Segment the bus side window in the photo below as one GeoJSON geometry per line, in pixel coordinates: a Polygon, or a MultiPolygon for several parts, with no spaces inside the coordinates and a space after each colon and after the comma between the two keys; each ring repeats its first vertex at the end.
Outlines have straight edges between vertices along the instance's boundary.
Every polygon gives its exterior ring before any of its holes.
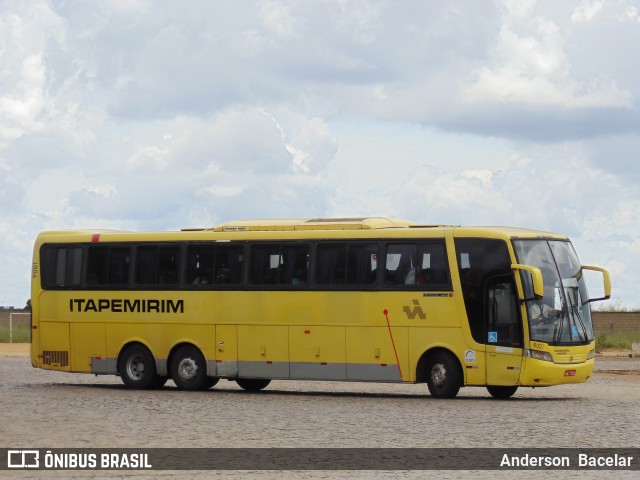
{"type": "Polygon", "coordinates": [[[82,263],[83,251],[82,247],[76,246],[61,246],[59,247],[46,245],[42,248],[41,253],[42,275],[41,280],[44,287],[62,288],[75,287],[80,286],[82,278],[82,263]]]}
{"type": "Polygon", "coordinates": [[[86,285],[91,286],[122,285],[128,284],[129,278],[130,254],[130,248],[127,246],[101,246],[89,246],[88,253],[86,279],[86,285]]]}
{"type": "Polygon", "coordinates": [[[283,262],[282,268],[281,283],[289,285],[305,285],[307,282],[307,277],[309,258],[309,246],[305,245],[283,245],[281,251],[283,262]]]}
{"type": "Polygon", "coordinates": [[[343,285],[345,282],[345,268],[346,264],[347,248],[345,244],[320,244],[317,249],[316,258],[316,282],[321,285],[325,285],[329,286],[336,285],[343,285]]]}
{"type": "Polygon", "coordinates": [[[391,285],[416,285],[417,266],[416,259],[416,244],[387,244],[384,283],[391,285]]]}
{"type": "Polygon", "coordinates": [[[376,281],[378,265],[378,244],[338,244],[328,243],[318,245],[316,257],[316,282],[321,285],[331,286],[348,285],[370,285],[376,281]]]}
{"type": "Polygon", "coordinates": [[[278,283],[278,273],[281,262],[279,249],[279,245],[254,245],[251,247],[250,268],[250,280],[252,284],[259,285],[270,285],[278,283]]]}
{"type": "Polygon", "coordinates": [[[138,246],[136,261],[136,283],[140,285],[178,285],[179,248],[176,246],[160,246],[156,245],[150,246],[138,246]]]}
{"type": "Polygon", "coordinates": [[[374,283],[376,280],[377,268],[378,246],[375,244],[356,244],[348,246],[347,267],[347,272],[346,283],[350,284],[365,285],[374,283]]]}
{"type": "Polygon", "coordinates": [[[243,250],[243,246],[239,245],[232,245],[228,246],[216,246],[214,266],[213,269],[214,273],[213,282],[216,284],[240,284],[242,280],[243,250]]]}
{"type": "Polygon", "coordinates": [[[256,245],[252,246],[251,255],[251,283],[255,284],[274,285],[301,285],[306,284],[306,280],[308,267],[309,249],[309,245],[289,244],[284,244],[280,245],[256,245]]]}
{"type": "Polygon", "coordinates": [[[158,271],[158,283],[166,285],[178,285],[179,261],[179,248],[174,246],[159,246],[158,271]]]}
{"type": "Polygon", "coordinates": [[[385,272],[384,280],[386,285],[410,287],[420,286],[424,289],[441,290],[451,289],[451,284],[445,248],[443,242],[437,241],[413,244],[409,243],[387,245],[385,272]]]}
{"type": "Polygon", "coordinates": [[[440,240],[435,242],[425,243],[418,244],[418,273],[416,276],[416,284],[425,285],[427,289],[440,290],[444,290],[451,289],[451,280],[445,246],[440,240]]]}
{"type": "Polygon", "coordinates": [[[187,265],[186,280],[188,285],[200,286],[209,284],[213,275],[214,249],[213,245],[208,244],[206,245],[190,245],[187,250],[187,265]]]}

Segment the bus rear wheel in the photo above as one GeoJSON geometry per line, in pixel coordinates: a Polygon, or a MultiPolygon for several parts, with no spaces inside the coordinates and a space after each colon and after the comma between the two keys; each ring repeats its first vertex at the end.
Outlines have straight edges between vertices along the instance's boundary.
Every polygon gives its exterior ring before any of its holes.
{"type": "Polygon", "coordinates": [[[486,386],[487,389],[491,396],[497,399],[507,399],[514,395],[518,388],[518,386],[486,386]]]}
{"type": "Polygon", "coordinates": [[[170,367],[171,378],[179,389],[192,391],[197,390],[204,390],[212,386],[208,380],[206,369],[206,362],[201,352],[196,348],[192,346],[183,346],[176,351],[171,360],[170,367]]]}
{"type": "Polygon", "coordinates": [[[443,351],[434,353],[427,364],[427,373],[426,378],[428,389],[432,397],[437,398],[454,398],[458,393],[462,383],[462,377],[457,360],[450,354],[443,351]]]}
{"type": "Polygon", "coordinates": [[[261,390],[265,388],[270,384],[271,380],[269,379],[261,379],[239,378],[241,379],[236,379],[236,383],[242,388],[246,391],[252,392],[256,392],[261,390]]]}
{"type": "Polygon", "coordinates": [[[127,387],[137,389],[143,389],[156,388],[159,382],[159,378],[156,371],[155,360],[147,348],[142,345],[135,344],[127,346],[121,353],[118,360],[118,370],[123,382],[127,387]]]}

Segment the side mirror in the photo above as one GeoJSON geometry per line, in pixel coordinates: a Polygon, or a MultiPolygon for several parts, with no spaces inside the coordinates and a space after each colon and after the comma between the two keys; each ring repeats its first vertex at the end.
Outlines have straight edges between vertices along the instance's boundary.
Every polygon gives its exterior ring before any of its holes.
{"type": "Polygon", "coordinates": [[[606,300],[611,297],[611,277],[609,271],[601,267],[582,265],[582,270],[587,270],[596,271],[602,273],[604,286],[604,296],[599,298],[590,299],[587,301],[591,302],[595,301],[606,300]]]}
{"type": "Polygon", "coordinates": [[[514,270],[518,270],[522,272],[527,272],[530,276],[531,281],[529,284],[533,286],[533,293],[534,297],[530,298],[526,298],[526,293],[523,294],[525,298],[521,298],[522,301],[537,300],[544,298],[544,285],[542,273],[538,267],[534,267],[529,265],[519,264],[512,264],[511,267],[514,270]]]}

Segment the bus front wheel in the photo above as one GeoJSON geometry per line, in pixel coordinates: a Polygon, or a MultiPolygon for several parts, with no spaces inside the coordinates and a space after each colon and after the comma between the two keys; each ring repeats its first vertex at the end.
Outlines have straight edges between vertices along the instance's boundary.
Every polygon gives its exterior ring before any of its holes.
{"type": "Polygon", "coordinates": [[[118,370],[123,382],[127,387],[137,389],[145,389],[157,387],[159,383],[159,378],[156,372],[155,360],[147,348],[138,344],[134,344],[125,348],[120,355],[118,361],[118,370]]]}
{"type": "Polygon", "coordinates": [[[200,351],[196,348],[192,346],[183,346],[172,356],[170,367],[171,378],[179,389],[192,391],[197,390],[204,390],[212,386],[207,376],[205,359],[200,351]]]}
{"type": "Polygon", "coordinates": [[[444,351],[440,351],[433,354],[427,365],[427,374],[426,378],[428,389],[432,397],[437,398],[454,398],[458,393],[462,383],[462,377],[459,365],[456,359],[450,354],[444,351]]]}
{"type": "Polygon", "coordinates": [[[486,386],[487,389],[491,396],[497,399],[507,399],[514,395],[518,388],[517,386],[486,386]]]}
{"type": "Polygon", "coordinates": [[[261,390],[265,388],[270,384],[271,380],[269,379],[258,379],[244,378],[236,379],[236,383],[242,388],[246,391],[252,392],[256,392],[261,390]]]}

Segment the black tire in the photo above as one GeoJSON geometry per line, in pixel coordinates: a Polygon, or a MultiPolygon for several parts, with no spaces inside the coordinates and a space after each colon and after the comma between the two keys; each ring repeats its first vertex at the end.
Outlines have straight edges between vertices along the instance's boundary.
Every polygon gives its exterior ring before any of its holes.
{"type": "Polygon", "coordinates": [[[164,376],[156,375],[155,379],[154,380],[149,387],[149,389],[161,389],[165,385],[168,380],[168,377],[164,376]]]}
{"type": "Polygon", "coordinates": [[[454,398],[457,394],[462,384],[462,374],[459,363],[452,354],[441,351],[432,355],[427,364],[427,373],[426,378],[429,392],[433,398],[454,398]]]}
{"type": "Polygon", "coordinates": [[[237,384],[246,391],[252,392],[256,392],[261,390],[265,388],[270,384],[271,380],[269,379],[260,379],[243,378],[239,379],[236,379],[237,384]]]}
{"type": "Polygon", "coordinates": [[[487,386],[486,388],[493,398],[500,399],[507,399],[513,396],[517,390],[519,386],[487,386]]]}
{"type": "Polygon", "coordinates": [[[192,391],[199,390],[203,390],[209,388],[206,365],[205,359],[200,350],[192,346],[183,346],[176,351],[171,360],[170,369],[171,378],[179,389],[192,391]]]}
{"type": "Polygon", "coordinates": [[[139,344],[136,344],[127,346],[121,353],[118,360],[118,371],[124,384],[128,387],[134,389],[142,389],[157,388],[158,379],[163,377],[158,377],[156,369],[155,360],[147,348],[139,344]]]}
{"type": "Polygon", "coordinates": [[[205,390],[209,389],[213,387],[219,382],[219,378],[213,377],[207,377],[207,379],[203,388],[205,390]]]}

